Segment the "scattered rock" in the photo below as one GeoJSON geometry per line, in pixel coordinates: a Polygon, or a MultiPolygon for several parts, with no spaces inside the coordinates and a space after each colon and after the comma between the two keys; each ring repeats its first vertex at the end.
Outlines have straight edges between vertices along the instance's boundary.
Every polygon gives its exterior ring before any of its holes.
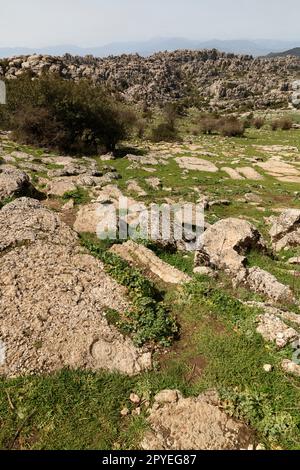
{"type": "Polygon", "coordinates": [[[288,260],[288,263],[292,265],[300,265],[300,256],[296,257],[293,257],[288,260]]]}
{"type": "Polygon", "coordinates": [[[162,280],[163,282],[171,284],[181,284],[191,281],[190,277],[182,272],[166,263],[159,258],[149,249],[132,241],[129,241],[120,245],[115,245],[109,250],[127,261],[143,268],[150,272],[162,280]]]}
{"type": "Polygon", "coordinates": [[[120,413],[121,416],[124,417],[128,416],[130,412],[128,408],[123,408],[120,413]]]}
{"type": "Polygon", "coordinates": [[[8,167],[0,168],[0,201],[5,199],[29,195],[34,195],[35,191],[37,194],[37,192],[30,183],[30,179],[28,175],[22,171],[14,167],[8,167]]]}
{"type": "Polygon", "coordinates": [[[178,400],[183,398],[181,392],[177,390],[163,390],[156,395],[154,399],[156,403],[163,404],[172,403],[176,403],[178,400]]]}
{"type": "Polygon", "coordinates": [[[257,332],[262,335],[265,340],[269,342],[274,342],[278,348],[282,348],[291,343],[295,340],[300,336],[298,332],[294,329],[285,324],[281,319],[274,315],[266,313],[266,314],[259,316],[258,319],[259,324],[257,328],[257,332]]]}
{"type": "Polygon", "coordinates": [[[160,179],[155,177],[150,177],[152,178],[146,178],[146,182],[152,189],[157,190],[161,189],[162,185],[162,183],[160,179]]]}
{"type": "Polygon", "coordinates": [[[297,364],[287,359],[286,359],[282,361],[281,366],[283,370],[289,374],[293,375],[297,377],[300,377],[300,365],[297,364]]]}
{"type": "Polygon", "coordinates": [[[129,398],[132,403],[135,404],[140,404],[141,400],[139,396],[137,394],[133,393],[129,396],[131,397],[129,398]]]}
{"type": "Polygon", "coordinates": [[[291,288],[279,282],[274,276],[258,267],[254,267],[249,269],[247,278],[246,282],[249,287],[254,291],[258,293],[266,295],[270,299],[276,302],[289,303],[295,302],[295,298],[291,288]]]}
{"type": "Polygon", "coordinates": [[[197,266],[199,267],[195,267],[193,271],[194,273],[195,274],[203,276],[207,276],[212,278],[216,278],[217,274],[214,270],[208,267],[202,266],[197,266]]]}
{"type": "Polygon", "coordinates": [[[278,218],[273,218],[273,222],[272,226],[270,230],[270,236],[271,236],[273,245],[276,251],[280,251],[285,248],[295,247],[300,245],[300,210],[296,209],[289,209],[282,212],[278,218]]]}
{"type": "Polygon", "coordinates": [[[233,218],[224,219],[209,227],[203,234],[201,239],[202,243],[201,249],[196,253],[195,262],[196,267],[207,264],[215,268],[227,270],[232,273],[237,274],[244,265],[246,260],[245,256],[247,252],[254,248],[261,250],[265,248],[265,244],[258,230],[251,224],[247,221],[233,218]]]}

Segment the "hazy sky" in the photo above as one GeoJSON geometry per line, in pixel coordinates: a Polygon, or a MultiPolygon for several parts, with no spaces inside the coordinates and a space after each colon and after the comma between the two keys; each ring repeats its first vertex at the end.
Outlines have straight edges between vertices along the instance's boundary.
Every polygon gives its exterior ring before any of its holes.
{"type": "Polygon", "coordinates": [[[299,39],[300,0],[295,0],[0,0],[0,47],[13,46],[25,46],[36,47],[61,44],[73,44],[81,46],[98,46],[109,42],[133,40],[146,40],[156,36],[167,37],[179,36],[194,39],[209,39],[216,38],[225,39],[242,38],[299,39]]]}

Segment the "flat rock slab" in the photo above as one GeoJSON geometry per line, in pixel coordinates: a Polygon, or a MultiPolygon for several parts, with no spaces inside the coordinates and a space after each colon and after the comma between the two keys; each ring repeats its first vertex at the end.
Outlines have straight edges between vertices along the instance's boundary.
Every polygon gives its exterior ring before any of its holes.
{"type": "Polygon", "coordinates": [[[287,182],[291,182],[291,183],[300,181],[300,171],[289,163],[285,162],[278,158],[274,157],[265,162],[255,164],[260,167],[270,175],[276,178],[280,181],[287,182]]]}
{"type": "Polygon", "coordinates": [[[224,167],[220,170],[228,174],[231,179],[236,180],[243,180],[246,178],[240,174],[237,170],[229,167],[224,167]]]}
{"type": "Polygon", "coordinates": [[[134,346],[130,338],[124,336],[113,326],[108,324],[106,317],[106,309],[114,309],[121,314],[132,307],[126,297],[126,291],[107,275],[101,262],[85,252],[78,242],[76,234],[53,213],[44,207],[37,201],[23,198],[5,206],[0,212],[0,252],[0,344],[2,353],[0,360],[0,375],[12,377],[29,374],[48,373],[66,368],[97,370],[102,369],[133,375],[151,367],[151,354],[134,346]]]}
{"type": "Polygon", "coordinates": [[[157,395],[154,405],[150,412],[148,420],[151,430],[146,434],[142,443],[143,450],[165,450],[169,451],[196,450],[234,450],[247,449],[250,444],[253,443],[253,435],[246,425],[233,419],[218,407],[216,401],[210,398],[209,394],[203,394],[196,398],[188,398],[184,399],[178,392],[164,391],[157,395]]]}
{"type": "Polygon", "coordinates": [[[236,168],[236,171],[243,176],[244,176],[245,179],[250,180],[262,180],[264,179],[262,175],[257,172],[254,168],[250,167],[238,167],[240,168],[236,168]]]}
{"type": "Polygon", "coordinates": [[[116,254],[130,263],[132,263],[149,271],[164,282],[170,284],[182,284],[191,281],[190,277],[182,272],[166,263],[156,256],[152,251],[147,248],[132,241],[129,241],[121,245],[114,245],[110,251],[115,254],[116,254]]]}
{"type": "Polygon", "coordinates": [[[206,160],[194,157],[179,157],[175,159],[181,169],[193,170],[203,172],[207,172],[214,173],[218,172],[218,170],[217,166],[210,162],[206,160]]]}

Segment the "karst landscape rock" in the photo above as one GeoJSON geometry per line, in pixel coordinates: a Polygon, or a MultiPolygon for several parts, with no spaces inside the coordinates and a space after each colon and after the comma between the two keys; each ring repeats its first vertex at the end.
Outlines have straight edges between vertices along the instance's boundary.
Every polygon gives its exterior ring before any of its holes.
{"type": "MultiPolygon", "coordinates": [[[[126,450],[247,450],[300,448],[299,422],[300,290],[300,119],[294,94],[300,71],[300,58],[292,56],[256,58],[209,50],[162,52],[150,56],[126,55],[104,58],[36,55],[11,57],[0,61],[0,76],[8,85],[29,75],[31,84],[39,83],[49,73],[67,84],[89,79],[94,87],[105,86],[130,131],[115,142],[99,142],[88,152],[85,146],[62,148],[30,141],[8,126],[0,127],[0,406],[0,441],[3,448],[86,448],[126,450]],[[171,208],[167,235],[164,239],[159,217],[154,223],[148,213],[156,206],[171,208]],[[181,213],[178,209],[188,203],[192,211],[181,213]],[[62,422],[71,437],[64,439],[62,422]]],[[[91,129],[85,129],[80,143],[88,136],[91,129]]]]}

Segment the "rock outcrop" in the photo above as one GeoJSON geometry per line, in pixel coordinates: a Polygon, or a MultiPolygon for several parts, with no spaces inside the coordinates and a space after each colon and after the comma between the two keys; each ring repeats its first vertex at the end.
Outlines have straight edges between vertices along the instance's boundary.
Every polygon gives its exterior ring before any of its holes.
{"type": "Polygon", "coordinates": [[[16,197],[30,195],[34,195],[35,191],[37,193],[31,184],[29,176],[24,172],[12,166],[0,167],[0,202],[3,200],[16,197]]]}
{"type": "Polygon", "coordinates": [[[272,222],[272,226],[270,230],[270,234],[275,251],[280,251],[285,248],[300,246],[300,210],[296,209],[289,209],[282,212],[278,218],[274,218],[272,222]]]}
{"type": "Polygon", "coordinates": [[[235,275],[245,267],[246,257],[246,253],[255,248],[260,250],[265,249],[265,244],[258,230],[251,224],[247,221],[241,219],[230,218],[224,219],[209,227],[203,234],[201,240],[201,249],[196,253],[195,262],[196,267],[205,264],[228,272],[235,275]]]}
{"type": "Polygon", "coordinates": [[[47,373],[66,367],[92,369],[105,369],[134,375],[151,366],[151,354],[135,347],[129,337],[125,338],[112,326],[106,320],[106,310],[112,308],[122,313],[129,307],[125,290],[105,274],[102,263],[83,251],[78,242],[76,234],[53,213],[34,200],[21,198],[3,208],[0,212],[0,243],[0,335],[2,355],[0,373],[10,377],[34,373],[47,373]]]}
{"type": "Polygon", "coordinates": [[[184,450],[233,450],[248,449],[249,445],[253,444],[253,435],[248,427],[242,423],[231,418],[223,411],[218,406],[218,398],[215,393],[209,393],[203,394],[196,398],[183,398],[180,392],[169,390],[160,392],[155,398],[155,401],[148,420],[151,430],[146,434],[142,443],[143,450],[164,450],[171,451],[175,450],[179,451],[184,450]]]}
{"type": "Polygon", "coordinates": [[[33,77],[38,77],[47,72],[55,74],[67,79],[77,80],[81,78],[91,79],[94,83],[104,83],[111,89],[123,94],[126,100],[154,104],[185,98],[190,92],[190,88],[197,90],[197,96],[212,109],[222,109],[233,110],[240,106],[248,106],[255,109],[264,108],[271,106],[287,105],[296,92],[294,82],[299,76],[300,60],[296,57],[260,58],[222,53],[215,50],[185,51],[161,52],[148,57],[142,57],[138,55],[126,55],[105,58],[83,57],[38,55],[14,57],[0,61],[0,76],[10,79],[16,78],[27,72],[31,73],[33,77]],[[185,83],[190,83],[188,88],[185,83]]]}

